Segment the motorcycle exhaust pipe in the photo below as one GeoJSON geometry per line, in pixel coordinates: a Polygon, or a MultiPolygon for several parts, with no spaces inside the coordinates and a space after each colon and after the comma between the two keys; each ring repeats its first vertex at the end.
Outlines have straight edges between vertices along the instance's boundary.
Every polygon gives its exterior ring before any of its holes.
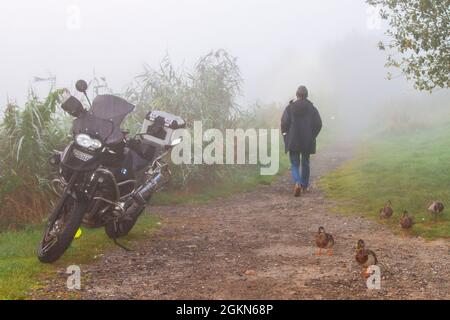
{"type": "Polygon", "coordinates": [[[162,186],[164,179],[163,174],[158,172],[155,176],[148,180],[141,186],[136,190],[132,197],[137,203],[139,205],[144,206],[150,199],[153,193],[157,191],[162,186]]]}
{"type": "Polygon", "coordinates": [[[145,208],[146,205],[152,196],[154,192],[158,191],[164,184],[165,180],[163,174],[159,172],[150,179],[145,182],[130,196],[130,200],[126,203],[121,213],[125,213],[133,219],[137,218],[145,208]]]}

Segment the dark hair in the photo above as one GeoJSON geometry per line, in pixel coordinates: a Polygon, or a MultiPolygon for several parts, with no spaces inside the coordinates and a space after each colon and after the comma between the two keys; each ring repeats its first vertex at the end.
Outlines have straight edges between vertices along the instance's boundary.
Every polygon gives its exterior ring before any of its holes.
{"type": "Polygon", "coordinates": [[[297,90],[296,94],[297,98],[299,98],[306,99],[308,96],[308,91],[306,87],[304,86],[300,86],[297,90]]]}

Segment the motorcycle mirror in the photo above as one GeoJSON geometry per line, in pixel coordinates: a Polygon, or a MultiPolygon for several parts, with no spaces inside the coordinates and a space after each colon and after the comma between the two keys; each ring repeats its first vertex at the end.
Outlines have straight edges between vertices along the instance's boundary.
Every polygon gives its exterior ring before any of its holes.
{"type": "Polygon", "coordinates": [[[174,139],[171,143],[171,146],[175,146],[181,143],[182,142],[182,138],[176,138],[178,139],[174,139]]]}
{"type": "Polygon", "coordinates": [[[78,91],[82,93],[86,93],[86,91],[88,87],[88,85],[86,81],[84,80],[78,80],[75,85],[77,90],[78,91]]]}
{"type": "Polygon", "coordinates": [[[88,86],[87,82],[84,80],[78,80],[75,85],[77,90],[78,91],[82,93],[83,93],[87,100],[90,106],[92,106],[89,98],[87,94],[87,90],[88,86]]]}

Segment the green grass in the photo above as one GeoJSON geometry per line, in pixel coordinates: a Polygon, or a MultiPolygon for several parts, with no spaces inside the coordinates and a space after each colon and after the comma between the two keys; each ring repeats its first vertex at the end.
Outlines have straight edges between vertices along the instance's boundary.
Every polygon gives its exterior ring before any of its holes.
{"type": "MultiPolygon", "coordinates": [[[[5,232],[0,234],[0,300],[5,299],[24,299],[30,290],[37,288],[41,285],[41,280],[47,276],[54,275],[57,270],[75,264],[81,264],[91,262],[98,258],[98,256],[114,246],[111,240],[109,240],[102,229],[91,230],[84,228],[82,237],[74,241],[63,257],[57,263],[50,265],[41,263],[37,260],[36,253],[36,249],[42,235],[43,226],[30,226],[28,229],[17,232],[5,232]]],[[[157,225],[157,220],[154,216],[148,215],[143,215],[130,235],[120,242],[126,244],[132,240],[141,239],[151,234],[157,225]]]]}
{"type": "Polygon", "coordinates": [[[450,238],[450,210],[445,211],[442,217],[434,221],[427,212],[427,208],[432,201],[439,200],[450,205],[450,150],[449,145],[450,123],[436,128],[427,128],[419,131],[377,135],[364,142],[355,159],[332,173],[322,178],[321,183],[327,196],[336,199],[341,200],[337,210],[351,214],[358,214],[378,220],[379,210],[387,200],[392,200],[394,211],[394,216],[387,224],[395,230],[399,231],[398,223],[400,215],[404,210],[408,210],[416,222],[412,234],[421,236],[427,239],[450,238]]]}

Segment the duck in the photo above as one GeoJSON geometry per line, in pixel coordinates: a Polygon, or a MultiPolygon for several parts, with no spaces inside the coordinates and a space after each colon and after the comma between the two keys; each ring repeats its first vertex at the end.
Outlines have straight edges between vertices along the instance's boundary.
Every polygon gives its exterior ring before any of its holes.
{"type": "Polygon", "coordinates": [[[384,207],[380,209],[379,214],[380,212],[380,219],[389,219],[393,214],[392,204],[390,200],[388,200],[384,206],[384,207]]]}
{"type": "MultiPolygon", "coordinates": [[[[414,224],[413,220],[409,215],[408,211],[404,210],[403,214],[400,219],[400,226],[404,232],[406,232],[410,230],[413,226],[414,224]]],[[[404,234],[403,235],[404,237],[404,234]]]]}
{"type": "Polygon", "coordinates": [[[429,207],[428,210],[435,219],[437,215],[442,213],[444,211],[444,207],[443,203],[438,201],[434,201],[429,207]]]}
{"type": "Polygon", "coordinates": [[[318,250],[316,254],[318,256],[322,255],[321,254],[322,249],[327,249],[328,251],[328,255],[331,256],[333,255],[333,247],[335,243],[333,236],[325,231],[325,228],[321,226],[320,228],[319,226],[318,232],[316,236],[316,244],[318,248],[318,250]]]}
{"type": "Polygon", "coordinates": [[[363,270],[362,274],[366,279],[370,276],[368,272],[368,268],[373,265],[377,265],[378,261],[376,254],[371,250],[366,248],[364,240],[360,239],[357,243],[356,250],[356,260],[360,266],[365,267],[364,272],[363,270]]]}

